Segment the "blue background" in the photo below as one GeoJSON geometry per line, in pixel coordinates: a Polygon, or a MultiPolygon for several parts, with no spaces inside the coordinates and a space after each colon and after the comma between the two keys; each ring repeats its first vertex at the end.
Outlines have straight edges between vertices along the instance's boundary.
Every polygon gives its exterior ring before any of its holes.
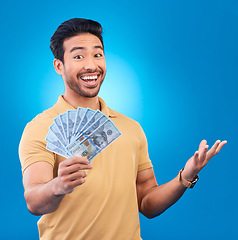
{"type": "Polygon", "coordinates": [[[156,219],[149,220],[140,215],[143,240],[161,239],[165,240],[174,239],[192,240],[203,239],[238,239],[237,220],[237,124],[238,120],[237,81],[238,5],[237,1],[188,0],[184,1],[130,1],[126,0],[114,1],[60,1],[10,1],[1,0],[0,10],[1,48],[0,68],[1,78],[1,175],[1,196],[0,200],[1,212],[1,239],[19,239],[30,240],[39,238],[36,224],[38,217],[31,215],[27,210],[23,195],[21,168],[18,156],[18,146],[22,132],[26,124],[36,115],[55,103],[59,95],[64,93],[63,81],[53,70],[53,57],[49,48],[49,39],[60,23],[74,17],[90,18],[98,21],[103,25],[107,70],[107,75],[100,94],[111,108],[121,112],[140,122],[148,139],[150,159],[152,159],[158,183],[162,184],[173,178],[197,149],[200,141],[205,138],[210,146],[218,139],[229,141],[224,148],[208,165],[200,174],[200,179],[194,190],[187,190],[182,199],[156,219]]]}

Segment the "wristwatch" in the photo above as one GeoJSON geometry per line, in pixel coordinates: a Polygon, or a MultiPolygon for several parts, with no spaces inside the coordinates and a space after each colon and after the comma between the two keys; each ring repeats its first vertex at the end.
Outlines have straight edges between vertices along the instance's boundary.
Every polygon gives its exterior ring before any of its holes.
{"type": "Polygon", "coordinates": [[[197,174],[194,179],[192,181],[188,181],[182,177],[182,173],[184,169],[181,169],[179,172],[177,177],[179,182],[183,183],[181,184],[188,188],[193,188],[197,182],[199,178],[197,174]]]}

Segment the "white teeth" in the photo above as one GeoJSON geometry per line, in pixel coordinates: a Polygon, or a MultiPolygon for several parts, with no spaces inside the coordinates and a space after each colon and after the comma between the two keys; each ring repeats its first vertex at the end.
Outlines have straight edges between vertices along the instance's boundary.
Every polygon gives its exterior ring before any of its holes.
{"type": "Polygon", "coordinates": [[[83,80],[90,80],[97,79],[97,75],[93,76],[86,76],[80,78],[83,80]]]}

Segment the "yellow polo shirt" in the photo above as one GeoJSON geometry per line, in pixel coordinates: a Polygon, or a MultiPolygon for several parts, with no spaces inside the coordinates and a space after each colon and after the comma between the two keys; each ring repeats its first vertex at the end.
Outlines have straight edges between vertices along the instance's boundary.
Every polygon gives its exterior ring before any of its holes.
{"type": "MultiPolygon", "coordinates": [[[[142,129],[137,122],[107,107],[103,100],[99,98],[102,112],[112,120],[120,131],[122,135],[92,160],[93,169],[88,171],[87,179],[85,183],[75,188],[72,193],[65,195],[59,207],[55,212],[43,215],[38,222],[40,239],[45,240],[93,240],[97,239],[104,240],[141,240],[136,187],[137,172],[152,167],[148,154],[146,138],[142,129]]],[[[54,118],[70,109],[75,109],[60,96],[56,104],[51,108],[36,116],[26,127],[23,133],[19,148],[19,154],[23,172],[30,164],[40,161],[46,161],[53,165],[54,172],[54,177],[57,177],[58,164],[65,159],[65,158],[46,150],[46,143],[45,138],[48,132],[48,128],[52,123],[54,118]]]]}

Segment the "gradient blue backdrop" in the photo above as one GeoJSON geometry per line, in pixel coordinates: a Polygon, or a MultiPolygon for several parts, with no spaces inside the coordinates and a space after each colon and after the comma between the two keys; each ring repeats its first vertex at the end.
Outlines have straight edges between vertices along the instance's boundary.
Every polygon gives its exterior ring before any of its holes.
{"type": "Polygon", "coordinates": [[[18,157],[18,145],[24,127],[34,116],[55,103],[59,94],[63,94],[64,88],[61,78],[53,71],[53,56],[49,49],[49,39],[60,23],[74,17],[92,18],[102,23],[104,30],[105,49],[107,64],[107,75],[100,94],[111,108],[119,111],[140,122],[148,139],[150,159],[152,159],[158,183],[162,184],[173,178],[198,147],[199,142],[205,138],[211,146],[216,139],[228,139],[228,144],[200,174],[200,180],[194,190],[188,190],[181,200],[160,216],[151,221],[141,216],[142,236],[144,240],[164,239],[162,240],[238,239],[237,222],[237,124],[238,120],[237,81],[238,4],[236,0],[212,1],[207,0],[165,1],[130,1],[126,0],[114,1],[79,1],[25,1],[1,1],[0,7],[1,51],[0,65],[1,71],[1,175],[1,195],[0,202],[1,210],[0,239],[19,239],[30,240],[39,238],[36,224],[38,217],[29,214],[24,200],[20,164],[18,157]]]}

